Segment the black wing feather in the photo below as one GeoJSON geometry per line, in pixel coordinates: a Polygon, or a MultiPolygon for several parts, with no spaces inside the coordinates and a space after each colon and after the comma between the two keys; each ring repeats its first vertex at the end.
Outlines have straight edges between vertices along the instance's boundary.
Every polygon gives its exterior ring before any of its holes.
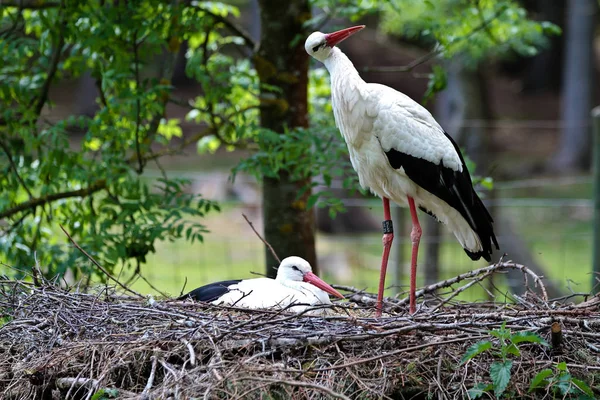
{"type": "Polygon", "coordinates": [[[211,302],[217,299],[230,291],[229,287],[238,283],[242,280],[226,280],[205,285],[194,290],[178,298],[178,300],[183,300],[189,298],[191,298],[197,301],[211,302]]]}
{"type": "MultiPolygon", "coordinates": [[[[461,214],[480,238],[483,250],[479,252],[472,252],[464,249],[471,259],[477,260],[482,257],[491,262],[492,244],[498,249],[498,243],[492,227],[493,220],[485,206],[473,188],[472,181],[459,148],[453,139],[445,133],[446,137],[450,140],[459,156],[462,164],[462,172],[456,171],[443,165],[441,161],[438,165],[426,160],[403,153],[393,148],[385,152],[391,166],[395,169],[403,168],[408,177],[421,187],[447,203],[461,214]]],[[[433,215],[430,210],[425,210],[428,214],[433,215]]]]}

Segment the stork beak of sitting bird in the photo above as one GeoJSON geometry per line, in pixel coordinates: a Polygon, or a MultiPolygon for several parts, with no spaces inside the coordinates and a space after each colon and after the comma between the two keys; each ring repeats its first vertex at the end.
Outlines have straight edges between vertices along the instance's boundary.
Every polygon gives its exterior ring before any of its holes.
{"type": "Polygon", "coordinates": [[[356,26],[347,28],[331,33],[325,35],[327,45],[330,47],[333,47],[352,35],[357,32],[365,28],[365,25],[356,26]]]}
{"type": "Polygon", "coordinates": [[[312,272],[308,272],[303,275],[303,281],[313,285],[330,294],[339,298],[344,299],[344,296],[312,272]]]}

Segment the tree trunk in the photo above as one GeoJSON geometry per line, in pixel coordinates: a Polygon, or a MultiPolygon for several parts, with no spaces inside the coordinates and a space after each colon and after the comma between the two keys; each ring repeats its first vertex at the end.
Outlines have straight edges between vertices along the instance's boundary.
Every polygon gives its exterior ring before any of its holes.
{"type": "MultiPolygon", "coordinates": [[[[261,11],[261,47],[254,61],[261,83],[277,87],[281,91],[274,91],[264,87],[261,90],[262,105],[261,110],[261,126],[284,135],[284,128],[308,127],[307,92],[309,59],[304,47],[302,23],[311,17],[308,0],[259,0],[261,11]]],[[[306,200],[310,192],[298,199],[297,194],[300,189],[311,182],[308,180],[292,181],[287,173],[281,172],[279,179],[265,178],[263,189],[263,217],[265,238],[272,246],[280,258],[295,255],[305,258],[313,267],[313,272],[317,270],[316,260],[314,226],[315,219],[313,210],[306,210],[306,200]]],[[[277,262],[269,251],[266,251],[267,276],[275,277],[277,262]]]]}
{"type": "Polygon", "coordinates": [[[561,112],[561,117],[563,125],[558,151],[550,162],[549,169],[557,172],[568,173],[588,168],[591,160],[591,148],[589,118],[589,114],[592,107],[594,58],[593,45],[595,23],[598,7],[597,0],[568,0],[568,19],[565,40],[565,51],[566,55],[563,82],[561,112]]]}
{"type": "MultiPolygon", "coordinates": [[[[556,35],[548,38],[549,45],[545,48],[537,55],[533,57],[520,57],[517,62],[524,64],[525,68],[523,79],[523,91],[527,93],[533,93],[548,90],[558,93],[560,89],[564,65],[563,64],[564,41],[561,35],[556,35]]],[[[557,25],[564,30],[566,9],[566,1],[560,1],[536,0],[532,6],[528,7],[528,11],[535,15],[537,20],[549,21],[557,25]]]]}

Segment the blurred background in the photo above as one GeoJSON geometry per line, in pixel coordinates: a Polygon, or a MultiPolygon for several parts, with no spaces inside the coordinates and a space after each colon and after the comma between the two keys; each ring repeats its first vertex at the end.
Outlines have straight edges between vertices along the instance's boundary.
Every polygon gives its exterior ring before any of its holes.
{"type": "MultiPolygon", "coordinates": [[[[527,266],[546,278],[552,295],[592,290],[594,187],[591,169],[593,150],[591,109],[598,104],[600,49],[598,1],[594,0],[524,0],[517,2],[492,1],[392,2],[351,2],[311,1],[311,27],[326,32],[357,24],[367,24],[367,28],[340,45],[367,82],[382,82],[421,102],[431,92],[425,104],[449,134],[455,138],[469,159],[472,173],[480,178],[477,188],[494,217],[501,250],[494,255],[494,261],[502,256],[527,266]],[[451,51],[451,33],[439,31],[467,29],[459,49],[451,51]],[[490,21],[497,17],[498,23],[476,21],[486,11],[490,21]],[[522,10],[526,13],[506,17],[506,10],[522,10]],[[523,39],[507,46],[514,35],[523,39]]],[[[207,141],[202,139],[200,144],[162,158],[159,166],[149,162],[140,177],[149,184],[165,176],[189,179],[188,192],[219,203],[222,211],[208,213],[200,219],[208,231],[201,242],[190,243],[183,238],[156,242],[141,266],[141,275],[131,280],[132,288],[143,293],[179,294],[187,280],[187,290],[216,280],[249,277],[265,271],[265,247],[242,216],[246,215],[260,234],[264,232],[262,183],[251,173],[240,169],[233,182],[230,171],[251,155],[253,150],[222,145],[207,152],[207,141]]],[[[319,201],[312,211],[316,219],[316,256],[320,274],[328,282],[376,291],[381,254],[381,221],[383,213],[380,200],[368,194],[348,190],[343,178],[353,171],[345,171],[343,176],[334,176],[329,186],[317,177],[314,192],[325,191],[340,199],[345,210],[330,217],[330,203],[319,201]]],[[[435,282],[487,264],[483,262],[473,263],[447,229],[421,213],[423,228],[419,267],[419,284],[435,282]]],[[[41,113],[52,124],[73,115],[94,118],[102,107],[97,75],[92,69],[56,80],[48,92],[53,104],[41,113]]],[[[189,117],[189,102],[204,91],[202,81],[188,71],[194,48],[187,39],[177,48],[171,75],[172,97],[182,101],[166,103],[165,117],[178,120],[181,137],[173,137],[173,143],[183,143],[199,131],[199,123],[189,117]]],[[[393,207],[396,233],[388,278],[389,294],[401,293],[407,288],[410,251],[410,217],[407,210],[393,207]]],[[[240,12],[218,14],[237,25],[256,43],[261,42],[261,13],[268,2],[235,0],[228,4],[240,12]]],[[[70,148],[82,149],[91,138],[86,130],[71,130],[68,135],[70,148]]],[[[142,67],[149,72],[160,68],[166,59],[158,53],[142,67]]],[[[519,274],[497,285],[519,288],[523,282],[519,274]]],[[[123,279],[131,273],[130,264],[114,269],[123,279]]],[[[484,298],[486,293],[482,290],[467,294],[470,299],[484,298]]],[[[333,122],[331,110],[324,106],[322,114],[333,122]]],[[[310,69],[316,71],[323,66],[311,59],[310,69]]],[[[237,61],[249,56],[229,51],[237,61]]],[[[64,242],[56,244],[67,251],[73,248],[64,242]]],[[[332,137],[341,142],[340,134],[332,129],[332,137]]],[[[6,172],[10,170],[7,157],[3,158],[6,172]]],[[[7,256],[3,262],[16,266],[7,256]]]]}

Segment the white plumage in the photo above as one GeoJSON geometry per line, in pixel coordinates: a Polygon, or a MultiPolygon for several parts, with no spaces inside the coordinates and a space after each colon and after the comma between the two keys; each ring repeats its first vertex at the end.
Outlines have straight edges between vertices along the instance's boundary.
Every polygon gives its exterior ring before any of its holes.
{"type": "MultiPolygon", "coordinates": [[[[474,260],[483,257],[489,260],[492,250],[492,243],[497,245],[492,226],[492,219],[472,187],[471,179],[457,146],[427,110],[407,96],[387,86],[364,82],[346,55],[334,45],[365,27],[359,26],[328,34],[316,32],[307,37],[305,49],[312,57],[324,63],[331,76],[332,104],[336,123],[347,144],[352,164],[358,175],[361,187],[369,189],[384,200],[384,211],[389,221],[389,199],[402,206],[410,206],[413,219],[413,258],[411,273],[411,312],[414,312],[414,273],[421,231],[416,214],[415,207],[421,208],[449,227],[469,256],[474,260]]],[[[383,289],[383,281],[393,234],[388,231],[384,236],[384,253],[378,306],[380,311],[383,289]]]]}
{"type": "Polygon", "coordinates": [[[277,273],[276,279],[262,278],[216,282],[199,288],[181,297],[181,299],[190,298],[197,300],[210,302],[216,305],[224,305],[254,309],[284,309],[295,312],[301,312],[312,306],[332,304],[327,293],[343,298],[341,294],[314,274],[309,263],[300,257],[293,256],[282,260],[277,273]]]}

